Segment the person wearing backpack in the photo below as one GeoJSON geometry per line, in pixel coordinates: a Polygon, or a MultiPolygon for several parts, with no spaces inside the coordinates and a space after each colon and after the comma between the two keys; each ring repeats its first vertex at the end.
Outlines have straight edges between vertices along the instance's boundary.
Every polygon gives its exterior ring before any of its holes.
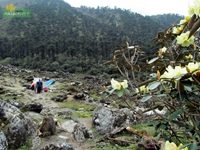
{"type": "Polygon", "coordinates": [[[37,87],[37,93],[41,93],[43,88],[43,84],[41,80],[39,79],[40,80],[36,83],[37,87]]]}

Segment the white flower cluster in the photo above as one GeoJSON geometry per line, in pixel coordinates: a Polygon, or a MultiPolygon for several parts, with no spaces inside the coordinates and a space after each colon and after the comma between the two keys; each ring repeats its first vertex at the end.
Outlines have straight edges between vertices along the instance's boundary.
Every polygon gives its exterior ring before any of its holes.
{"type": "Polygon", "coordinates": [[[112,78],[111,81],[111,85],[113,89],[117,90],[121,90],[121,88],[126,89],[128,86],[128,84],[127,80],[122,81],[124,82],[119,82],[115,80],[112,78]]]}

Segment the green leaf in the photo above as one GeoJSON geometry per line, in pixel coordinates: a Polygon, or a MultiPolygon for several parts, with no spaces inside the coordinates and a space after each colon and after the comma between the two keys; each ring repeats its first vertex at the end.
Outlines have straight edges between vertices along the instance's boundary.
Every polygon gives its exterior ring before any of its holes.
{"type": "Polygon", "coordinates": [[[160,128],[164,130],[166,130],[167,126],[166,124],[161,124],[160,128]]]}
{"type": "Polygon", "coordinates": [[[141,99],[141,102],[144,102],[152,98],[152,97],[153,96],[149,95],[144,97],[141,99]]]}
{"type": "Polygon", "coordinates": [[[160,122],[153,121],[153,122],[144,123],[144,125],[149,126],[155,126],[159,124],[160,122]]]}
{"type": "Polygon", "coordinates": [[[171,122],[178,125],[180,127],[187,127],[185,128],[189,127],[185,124],[179,121],[173,120],[171,122]]]}
{"type": "Polygon", "coordinates": [[[159,57],[156,57],[152,59],[148,62],[148,64],[152,64],[153,63],[159,59],[159,57]]]}
{"type": "Polygon", "coordinates": [[[197,150],[198,149],[197,144],[198,143],[191,143],[189,147],[189,150],[197,150]]]}
{"type": "Polygon", "coordinates": [[[162,133],[162,137],[166,140],[165,141],[169,140],[169,137],[166,135],[168,134],[162,133]]]}
{"type": "Polygon", "coordinates": [[[200,124],[200,122],[199,121],[195,121],[194,124],[194,125],[198,127],[200,124]]]}
{"type": "Polygon", "coordinates": [[[199,96],[194,93],[192,93],[192,97],[194,97],[194,99],[199,100],[200,100],[199,96]]]}
{"type": "Polygon", "coordinates": [[[168,95],[166,94],[161,94],[157,95],[157,97],[166,97],[168,95]]]}
{"type": "Polygon", "coordinates": [[[155,82],[151,82],[148,86],[148,89],[151,90],[153,90],[157,88],[160,84],[161,83],[157,81],[153,81],[155,82]]]}
{"type": "Polygon", "coordinates": [[[113,90],[109,91],[109,95],[111,95],[115,90],[116,89],[111,89],[113,90]]]}
{"type": "Polygon", "coordinates": [[[124,93],[125,92],[129,95],[130,95],[130,91],[128,89],[124,89],[124,93]]]}
{"type": "Polygon", "coordinates": [[[111,89],[113,90],[110,90],[106,96],[107,97],[109,97],[115,90],[116,89],[111,89]]]}
{"type": "Polygon", "coordinates": [[[156,125],[155,128],[156,131],[160,128],[161,124],[162,123],[160,123],[156,125]]]}
{"type": "Polygon", "coordinates": [[[166,118],[169,114],[169,113],[167,110],[166,113],[164,115],[166,118]]]}
{"type": "Polygon", "coordinates": [[[182,110],[178,110],[174,112],[173,112],[169,118],[170,121],[174,119],[178,118],[178,117],[182,112],[182,110]]]}
{"type": "Polygon", "coordinates": [[[161,131],[156,137],[156,141],[158,141],[160,139],[161,131]]]}
{"type": "Polygon", "coordinates": [[[192,88],[188,86],[184,86],[184,89],[190,92],[192,92],[192,88]]]}
{"type": "MultiPolygon", "coordinates": [[[[187,143],[189,144],[185,144],[179,148],[181,149],[179,150],[183,150],[182,149],[191,145],[191,143],[187,143]]],[[[193,150],[193,149],[192,148],[192,150],[193,150]]]]}
{"type": "Polygon", "coordinates": [[[123,90],[118,90],[117,93],[118,97],[121,97],[123,94],[123,90]]]}

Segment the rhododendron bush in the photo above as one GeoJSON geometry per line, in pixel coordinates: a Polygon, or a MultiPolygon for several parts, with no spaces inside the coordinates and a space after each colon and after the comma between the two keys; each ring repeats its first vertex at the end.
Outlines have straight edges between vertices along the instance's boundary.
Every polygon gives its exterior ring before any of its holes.
{"type": "Polygon", "coordinates": [[[121,97],[125,94],[129,94],[132,96],[141,97],[141,103],[144,103],[148,101],[153,101],[156,106],[152,106],[147,110],[153,110],[158,107],[161,110],[165,110],[165,114],[159,114],[151,124],[155,126],[156,131],[155,135],[156,139],[164,139],[166,141],[165,150],[170,149],[168,146],[176,147],[176,149],[197,149],[200,141],[200,42],[200,34],[199,30],[200,24],[200,0],[195,0],[189,5],[188,14],[183,20],[180,20],[179,24],[174,24],[167,28],[165,31],[159,32],[153,40],[157,49],[154,56],[146,56],[145,51],[138,45],[130,46],[128,41],[125,46],[119,46],[114,49],[115,50],[113,60],[106,62],[105,65],[114,64],[121,74],[124,79],[122,83],[114,79],[110,80],[113,88],[109,93],[117,92],[119,97],[121,97]],[[169,145],[171,141],[173,144],[169,145]]]}

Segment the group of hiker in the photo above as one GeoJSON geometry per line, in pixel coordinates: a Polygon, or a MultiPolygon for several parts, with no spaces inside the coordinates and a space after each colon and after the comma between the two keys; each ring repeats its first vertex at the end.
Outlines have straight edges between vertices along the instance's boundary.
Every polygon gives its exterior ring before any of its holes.
{"type": "Polygon", "coordinates": [[[34,81],[31,85],[31,90],[35,90],[37,94],[38,93],[41,93],[43,89],[43,82],[39,79],[35,84],[34,81]]]}
{"type": "Polygon", "coordinates": [[[46,81],[43,82],[41,78],[34,78],[32,82],[32,84],[28,85],[27,88],[28,89],[35,91],[36,93],[47,92],[49,91],[49,88],[48,87],[53,84],[54,84],[55,80],[54,79],[50,79],[46,81]]]}

